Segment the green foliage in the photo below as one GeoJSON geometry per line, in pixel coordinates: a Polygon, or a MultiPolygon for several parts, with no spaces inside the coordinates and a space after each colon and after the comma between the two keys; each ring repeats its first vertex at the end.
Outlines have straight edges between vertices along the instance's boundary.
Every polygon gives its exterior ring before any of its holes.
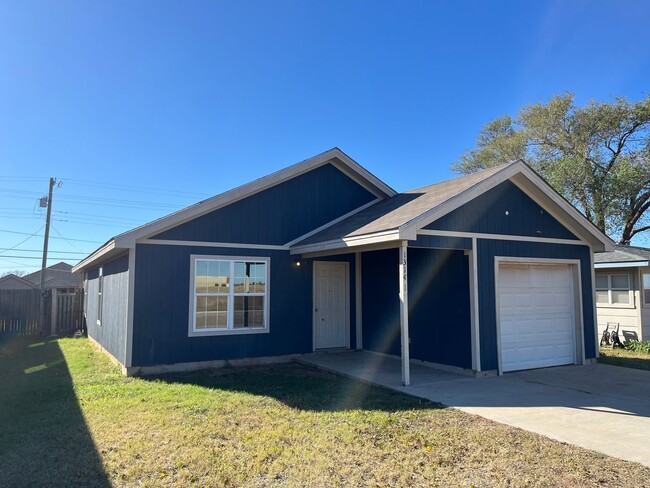
{"type": "Polygon", "coordinates": [[[465,153],[453,166],[454,171],[465,174],[521,159],[528,163],[548,181],[557,191],[583,211],[587,218],[610,235],[618,236],[620,243],[628,243],[633,236],[650,229],[647,211],[650,206],[650,96],[636,103],[617,97],[610,104],[593,101],[583,107],[576,107],[572,93],[554,97],[546,104],[535,104],[523,108],[515,118],[508,116],[499,118],[485,125],[478,135],[476,148],[465,153]]]}
{"type": "Polygon", "coordinates": [[[642,353],[650,355],[650,341],[631,341],[626,344],[627,349],[635,352],[642,353]]]}

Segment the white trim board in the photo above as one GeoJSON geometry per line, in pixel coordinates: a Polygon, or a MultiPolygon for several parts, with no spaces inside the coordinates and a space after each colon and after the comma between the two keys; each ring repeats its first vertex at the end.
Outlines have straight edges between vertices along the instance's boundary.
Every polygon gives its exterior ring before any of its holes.
{"type": "Polygon", "coordinates": [[[518,241],[529,242],[550,243],[588,246],[588,243],[580,240],[538,237],[533,237],[514,235],[480,233],[432,230],[422,229],[417,231],[417,235],[423,235],[443,237],[471,238],[475,238],[491,240],[499,240],[518,241]]]}
{"type": "Polygon", "coordinates": [[[302,246],[298,246],[291,248],[291,254],[300,254],[315,253],[319,252],[367,245],[380,243],[397,241],[401,240],[399,230],[394,229],[385,231],[370,234],[350,237],[302,246]]]}
{"type": "Polygon", "coordinates": [[[202,247],[221,248],[244,249],[275,250],[290,250],[286,245],[254,244],[235,243],[225,242],[193,241],[177,240],[148,239],[137,240],[137,244],[147,244],[173,246],[185,246],[202,247]]]}
{"type": "Polygon", "coordinates": [[[646,267],[650,265],[650,261],[636,261],[634,262],[621,262],[615,263],[617,262],[607,263],[595,263],[594,266],[597,269],[622,268],[646,267]]]}
{"type": "Polygon", "coordinates": [[[126,332],[125,361],[125,366],[129,368],[132,364],[133,337],[134,319],[135,280],[136,266],[136,249],[134,248],[129,250],[128,267],[128,288],[127,295],[126,320],[127,327],[126,332]]]}
{"type": "Polygon", "coordinates": [[[287,244],[283,245],[289,247],[318,233],[328,228],[337,223],[338,223],[383,200],[384,199],[378,198],[371,201],[366,204],[359,207],[309,232],[296,238],[291,241],[286,243],[287,244]]]}

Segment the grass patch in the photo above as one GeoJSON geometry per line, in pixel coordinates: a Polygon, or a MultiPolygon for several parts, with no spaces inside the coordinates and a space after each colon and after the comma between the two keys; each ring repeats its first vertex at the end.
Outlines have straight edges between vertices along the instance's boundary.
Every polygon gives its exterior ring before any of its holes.
{"type": "Polygon", "coordinates": [[[650,354],[642,352],[623,349],[614,349],[605,347],[601,347],[599,351],[600,356],[598,360],[599,363],[630,368],[650,371],[650,354]]]}
{"type": "Polygon", "coordinates": [[[650,469],[559,442],[431,403],[294,364],[171,375],[148,379],[126,378],[84,339],[64,339],[57,341],[27,341],[23,339],[0,345],[0,426],[0,486],[135,486],[463,486],[638,486],[639,480],[650,479],[650,469]]]}

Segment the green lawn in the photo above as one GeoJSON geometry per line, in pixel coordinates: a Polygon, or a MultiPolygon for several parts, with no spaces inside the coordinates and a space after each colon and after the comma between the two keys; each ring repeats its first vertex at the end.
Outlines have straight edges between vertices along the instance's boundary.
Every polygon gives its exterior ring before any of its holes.
{"type": "Polygon", "coordinates": [[[597,361],[600,363],[637,369],[650,370],[650,355],[641,352],[637,352],[620,349],[613,349],[610,347],[601,347],[599,351],[600,356],[597,361]]]}
{"type": "Polygon", "coordinates": [[[615,459],[423,401],[295,364],[243,369],[229,369],[148,379],[126,378],[84,339],[36,340],[17,339],[0,345],[0,486],[314,486],[642,486],[650,477],[650,469],[615,459]]]}

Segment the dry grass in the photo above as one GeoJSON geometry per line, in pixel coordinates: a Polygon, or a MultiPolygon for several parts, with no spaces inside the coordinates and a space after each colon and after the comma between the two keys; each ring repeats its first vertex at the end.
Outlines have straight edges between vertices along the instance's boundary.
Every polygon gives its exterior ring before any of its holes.
{"type": "Polygon", "coordinates": [[[0,346],[0,369],[11,373],[2,379],[12,392],[9,401],[1,400],[0,425],[11,425],[9,436],[0,436],[0,486],[24,485],[47,486],[93,485],[136,486],[468,486],[642,486],[650,477],[649,469],[436,405],[294,364],[236,370],[232,369],[147,379],[124,378],[86,340],[49,341],[33,348],[27,343],[0,346]],[[35,390],[40,390],[39,408],[29,408],[35,390]],[[59,453],[53,457],[43,456],[46,451],[59,453]],[[66,414],[72,419],[61,427],[66,414]]]}
{"type": "Polygon", "coordinates": [[[599,363],[644,370],[650,370],[650,355],[642,352],[638,352],[622,349],[615,349],[607,347],[601,347],[599,351],[600,356],[598,360],[599,363]]]}

